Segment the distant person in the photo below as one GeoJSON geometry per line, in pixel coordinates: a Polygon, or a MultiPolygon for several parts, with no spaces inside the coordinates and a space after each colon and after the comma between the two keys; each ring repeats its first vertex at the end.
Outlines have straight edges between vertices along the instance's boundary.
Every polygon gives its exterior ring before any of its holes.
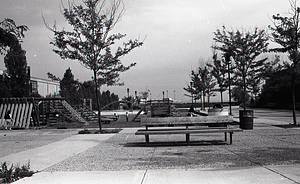
{"type": "Polygon", "coordinates": [[[11,130],[12,122],[10,112],[11,114],[10,110],[8,110],[5,115],[4,117],[5,121],[5,130],[9,129],[10,130],[11,130]]]}
{"type": "Polygon", "coordinates": [[[119,115],[115,113],[114,112],[115,121],[117,121],[119,119],[119,115]]]}
{"type": "Polygon", "coordinates": [[[190,107],[189,112],[190,112],[194,113],[195,111],[193,107],[190,107]]]}
{"type": "Polygon", "coordinates": [[[191,117],[195,116],[195,111],[193,107],[190,107],[189,111],[188,109],[188,116],[192,116],[191,117]]]}
{"type": "Polygon", "coordinates": [[[126,112],[126,120],[128,123],[128,112],[126,112]]]}

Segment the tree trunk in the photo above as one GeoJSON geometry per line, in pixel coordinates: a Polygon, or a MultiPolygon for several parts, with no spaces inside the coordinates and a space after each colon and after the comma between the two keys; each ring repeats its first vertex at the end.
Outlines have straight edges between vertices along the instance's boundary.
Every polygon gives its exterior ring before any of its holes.
{"type": "Polygon", "coordinates": [[[244,92],[243,97],[244,110],[246,110],[246,77],[244,74],[243,81],[243,94],[244,92]]]}
{"type": "Polygon", "coordinates": [[[203,90],[203,101],[202,106],[204,107],[201,109],[205,111],[205,94],[203,90]]]}
{"type": "Polygon", "coordinates": [[[223,104],[223,91],[221,89],[220,93],[221,101],[222,106],[223,104]]]}
{"type": "MultiPolygon", "coordinates": [[[[99,84],[98,84],[96,71],[94,71],[94,75],[95,87],[96,97],[98,112],[98,121],[99,129],[100,133],[102,131],[101,118],[100,103],[99,97],[98,94],[98,89],[97,89],[99,84]]],[[[99,90],[100,92],[100,89],[99,90]]]]}
{"type": "Polygon", "coordinates": [[[296,116],[296,107],[295,92],[295,79],[296,77],[294,72],[292,75],[292,107],[293,117],[293,121],[294,125],[297,125],[296,116]]]}
{"type": "Polygon", "coordinates": [[[210,109],[210,94],[208,92],[207,100],[208,104],[208,108],[210,109]]]}

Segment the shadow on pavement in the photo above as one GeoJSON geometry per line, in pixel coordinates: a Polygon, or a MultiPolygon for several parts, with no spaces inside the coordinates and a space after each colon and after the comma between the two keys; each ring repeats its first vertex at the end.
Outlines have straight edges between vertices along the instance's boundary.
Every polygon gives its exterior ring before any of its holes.
{"type": "Polygon", "coordinates": [[[164,141],[158,142],[150,142],[147,146],[145,142],[129,142],[125,144],[124,143],[124,147],[170,147],[187,146],[205,146],[222,145],[226,145],[227,143],[222,140],[215,140],[211,141],[190,141],[190,144],[188,144],[184,141],[180,141],[172,142],[173,141],[165,142],[164,141]]]}

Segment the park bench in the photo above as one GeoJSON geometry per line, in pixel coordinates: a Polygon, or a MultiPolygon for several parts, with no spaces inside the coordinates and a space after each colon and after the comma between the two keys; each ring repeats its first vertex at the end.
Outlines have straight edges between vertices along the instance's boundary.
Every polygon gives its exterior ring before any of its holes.
{"type": "Polygon", "coordinates": [[[186,134],[186,142],[189,146],[190,142],[190,134],[218,133],[225,133],[225,142],[227,142],[227,133],[229,133],[229,144],[232,144],[232,134],[235,132],[239,132],[243,131],[243,129],[230,127],[231,124],[236,124],[232,116],[199,116],[195,117],[167,117],[159,118],[153,117],[141,118],[141,125],[146,127],[144,129],[140,129],[136,131],[135,135],[145,135],[146,145],[150,144],[149,143],[149,135],[156,135],[179,134],[186,134]]]}
{"type": "Polygon", "coordinates": [[[108,124],[112,122],[113,121],[115,120],[112,119],[107,117],[101,116],[101,122],[104,122],[104,124],[108,124]]]}

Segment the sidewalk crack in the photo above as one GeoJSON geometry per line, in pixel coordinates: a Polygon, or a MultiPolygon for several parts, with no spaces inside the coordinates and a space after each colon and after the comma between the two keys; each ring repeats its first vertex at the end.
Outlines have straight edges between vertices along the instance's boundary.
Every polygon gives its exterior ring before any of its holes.
{"type": "Polygon", "coordinates": [[[270,171],[283,177],[297,184],[300,184],[298,181],[296,181],[293,179],[283,174],[278,171],[277,171],[274,169],[269,168],[266,166],[262,166],[262,165],[260,166],[270,171]]]}
{"type": "Polygon", "coordinates": [[[145,171],[142,179],[141,184],[143,184],[144,181],[146,176],[149,169],[150,163],[151,163],[153,158],[155,154],[156,149],[155,147],[151,157],[148,162],[147,167],[146,165],[146,170],[145,171]]]}
{"type": "Polygon", "coordinates": [[[143,177],[141,181],[141,184],[143,184],[145,178],[148,171],[148,169],[146,169],[144,173],[143,177]]]}

